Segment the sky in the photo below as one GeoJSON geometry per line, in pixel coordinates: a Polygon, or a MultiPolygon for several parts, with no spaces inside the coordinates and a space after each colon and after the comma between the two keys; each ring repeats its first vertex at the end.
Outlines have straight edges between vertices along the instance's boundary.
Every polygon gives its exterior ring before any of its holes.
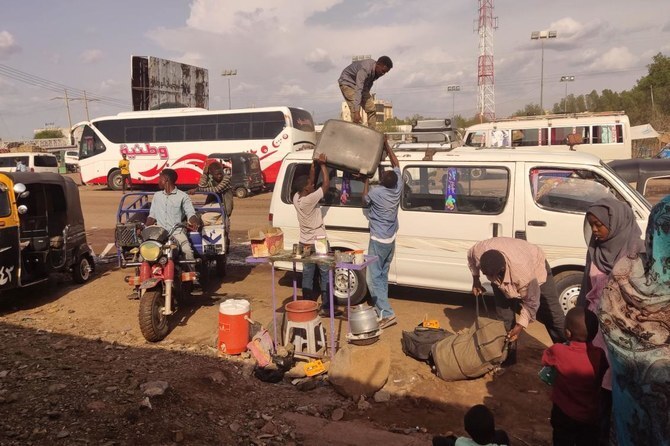
{"type": "MultiPolygon", "coordinates": [[[[34,130],[49,125],[68,127],[64,88],[69,90],[72,124],[86,119],[82,92],[101,100],[87,102],[91,119],[131,110],[131,55],[154,56],[200,66],[209,70],[210,109],[228,109],[228,79],[232,108],[290,105],[308,109],[317,123],[339,117],[341,96],[336,80],[355,55],[390,56],[395,66],[387,75],[376,81],[372,91],[378,98],[393,102],[394,116],[402,118],[418,115],[439,118],[459,114],[468,118],[476,115],[479,42],[475,28],[478,11],[477,0],[113,0],[70,0],[64,1],[0,0],[0,138],[6,140],[30,138],[34,130]],[[221,77],[222,70],[237,69],[236,77],[221,77]],[[462,89],[453,95],[446,86],[459,85],[462,89]]],[[[531,103],[540,104],[541,42],[529,39],[532,31],[557,30],[557,39],[544,40],[544,108],[550,108],[566,94],[584,94],[605,89],[620,91],[632,88],[658,52],[670,56],[670,0],[590,0],[577,3],[572,0],[493,0],[498,27],[493,34],[496,115],[503,118],[531,103]],[[562,75],[575,75],[575,82],[559,83],[562,75]]]]}

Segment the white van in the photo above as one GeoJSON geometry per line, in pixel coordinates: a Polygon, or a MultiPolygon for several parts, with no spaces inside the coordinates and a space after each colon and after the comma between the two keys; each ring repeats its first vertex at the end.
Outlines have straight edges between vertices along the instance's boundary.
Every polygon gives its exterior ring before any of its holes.
{"type": "Polygon", "coordinates": [[[629,119],[624,112],[585,112],[579,113],[512,117],[491,122],[473,125],[466,130],[464,145],[470,147],[497,147],[566,152],[570,151],[569,141],[574,151],[593,154],[607,161],[632,158],[631,132],[629,119]]]}
{"type": "Polygon", "coordinates": [[[0,172],[15,172],[16,170],[17,159],[19,159],[27,168],[29,172],[48,172],[59,173],[58,160],[53,154],[37,152],[16,152],[12,153],[0,153],[0,172]]]}
{"type": "MultiPolygon", "coordinates": [[[[389,282],[405,286],[471,292],[472,278],[466,262],[466,252],[477,241],[496,236],[523,238],[543,248],[554,274],[564,311],[573,305],[579,291],[585,262],[584,216],[586,208],[599,198],[612,194],[631,205],[641,228],[645,228],[651,205],[596,156],[580,153],[551,153],[494,149],[473,150],[461,147],[427,156],[423,151],[396,151],[405,185],[401,201],[395,256],[389,272],[389,282]]],[[[322,202],[322,211],[330,245],[334,250],[367,249],[369,238],[367,211],[362,205],[362,182],[331,168],[331,188],[322,202]],[[351,192],[346,199],[341,196],[343,182],[351,192]]],[[[270,206],[270,221],[284,231],[285,248],[289,248],[299,240],[298,221],[291,201],[294,178],[308,173],[313,151],[299,151],[288,155],[282,163],[270,206]]],[[[361,301],[367,293],[364,272],[336,270],[334,291],[340,303],[346,303],[349,281],[351,285],[352,303],[361,301]]],[[[291,269],[291,264],[277,264],[282,269],[291,269]]],[[[379,169],[391,168],[386,160],[379,169]]]]}

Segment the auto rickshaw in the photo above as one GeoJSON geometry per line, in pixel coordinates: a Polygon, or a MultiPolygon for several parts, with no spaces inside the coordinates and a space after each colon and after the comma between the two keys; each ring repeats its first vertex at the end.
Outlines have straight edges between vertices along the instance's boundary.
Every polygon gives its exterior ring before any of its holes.
{"type": "Polygon", "coordinates": [[[81,205],[77,185],[69,178],[53,173],[16,172],[0,174],[0,292],[46,281],[52,273],[70,273],[75,283],[83,283],[89,280],[95,268],[93,253],[87,242],[81,205]]]}

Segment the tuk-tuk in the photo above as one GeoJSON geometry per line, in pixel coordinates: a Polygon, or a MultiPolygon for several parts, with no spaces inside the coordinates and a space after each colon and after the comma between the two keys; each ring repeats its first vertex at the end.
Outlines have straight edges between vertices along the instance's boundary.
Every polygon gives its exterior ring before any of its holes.
{"type": "Polygon", "coordinates": [[[236,153],[213,153],[208,156],[209,159],[215,159],[223,164],[225,169],[229,169],[228,173],[231,175],[231,188],[237,198],[245,198],[251,193],[256,193],[262,191],[265,187],[265,185],[258,155],[252,153],[242,152],[236,153]]]}
{"type": "Polygon", "coordinates": [[[83,217],[77,185],[69,178],[53,173],[16,172],[0,174],[0,291],[27,286],[46,281],[51,273],[70,273],[75,282],[83,283],[89,280],[95,268],[93,253],[87,242],[83,217]]]}

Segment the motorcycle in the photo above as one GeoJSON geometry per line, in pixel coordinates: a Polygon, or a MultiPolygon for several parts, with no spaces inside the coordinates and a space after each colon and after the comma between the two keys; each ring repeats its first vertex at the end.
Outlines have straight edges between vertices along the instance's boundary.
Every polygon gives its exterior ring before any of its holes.
{"type": "Polygon", "coordinates": [[[180,224],[168,231],[161,227],[155,225],[146,227],[142,230],[140,235],[142,242],[136,252],[140,257],[139,276],[127,277],[127,282],[138,287],[140,295],[139,318],[140,329],[146,340],[150,342],[157,342],[165,338],[169,331],[169,317],[177,312],[177,303],[190,295],[193,283],[197,276],[195,271],[185,271],[183,266],[189,264],[196,264],[198,261],[179,260],[179,253],[178,244],[170,237],[178,230],[186,227],[180,224]]]}
{"type": "Polygon", "coordinates": [[[192,294],[193,282],[197,277],[205,283],[211,279],[225,276],[227,256],[230,243],[227,229],[229,222],[223,204],[215,193],[198,193],[194,195],[194,208],[202,220],[203,224],[198,231],[188,232],[188,238],[194,250],[195,261],[178,260],[178,244],[170,242],[170,237],[178,230],[186,228],[182,223],[168,231],[158,226],[145,226],[146,219],[150,212],[152,193],[144,192],[132,192],[123,195],[118,207],[115,240],[118,261],[121,268],[135,268],[134,275],[125,277],[125,281],[134,288],[134,296],[140,300],[139,318],[141,331],[147,341],[156,342],[165,338],[169,331],[168,318],[176,312],[176,305],[192,294]],[[195,270],[199,271],[199,278],[195,272],[184,271],[185,264],[193,264],[195,270]]]}

